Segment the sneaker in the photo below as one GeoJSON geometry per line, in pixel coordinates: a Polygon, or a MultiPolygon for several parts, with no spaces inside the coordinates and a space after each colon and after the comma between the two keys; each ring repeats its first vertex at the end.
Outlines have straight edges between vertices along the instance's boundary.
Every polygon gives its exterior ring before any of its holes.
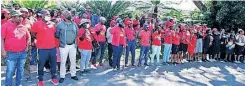
{"type": "Polygon", "coordinates": [[[200,62],[202,62],[202,60],[197,61],[200,62]]]}
{"type": "Polygon", "coordinates": [[[84,69],[85,74],[86,73],[90,73],[90,70],[88,69],[84,69]]]}
{"type": "Polygon", "coordinates": [[[30,78],[26,78],[26,82],[27,82],[31,83],[32,81],[33,80],[29,77],[30,78]]]}
{"type": "Polygon", "coordinates": [[[54,85],[58,85],[59,83],[57,79],[52,79],[51,81],[54,85]]]}
{"type": "Polygon", "coordinates": [[[104,66],[104,64],[103,63],[99,63],[100,66],[104,66]]]}
{"type": "Polygon", "coordinates": [[[39,81],[38,84],[38,86],[44,86],[44,82],[43,81],[39,81]]]}
{"type": "Polygon", "coordinates": [[[242,63],[239,61],[237,61],[237,63],[242,63]]]}

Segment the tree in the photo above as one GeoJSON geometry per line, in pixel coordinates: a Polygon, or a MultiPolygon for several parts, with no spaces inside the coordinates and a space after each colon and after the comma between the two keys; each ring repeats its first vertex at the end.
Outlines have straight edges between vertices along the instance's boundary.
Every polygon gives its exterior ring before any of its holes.
{"type": "Polygon", "coordinates": [[[176,3],[169,1],[164,1],[164,4],[163,1],[159,0],[151,0],[149,1],[138,1],[134,2],[133,6],[137,9],[135,10],[140,10],[146,13],[153,13],[153,16],[152,17],[156,19],[159,14],[160,13],[164,13],[164,10],[166,13],[166,10],[174,10],[178,11],[177,10],[169,6],[169,4],[178,4],[180,3],[176,3]]]}
{"type": "Polygon", "coordinates": [[[45,8],[54,9],[55,7],[55,1],[53,0],[13,0],[13,3],[16,3],[23,7],[28,8],[36,9],[39,8],[45,8]]]}
{"type": "Polygon", "coordinates": [[[245,8],[245,2],[241,1],[209,1],[207,4],[211,5],[206,12],[203,13],[205,18],[204,19],[205,23],[207,23],[210,27],[223,28],[227,30],[231,30],[232,29],[236,31],[237,31],[238,27],[239,28],[245,29],[245,14],[244,16],[245,8]]]}

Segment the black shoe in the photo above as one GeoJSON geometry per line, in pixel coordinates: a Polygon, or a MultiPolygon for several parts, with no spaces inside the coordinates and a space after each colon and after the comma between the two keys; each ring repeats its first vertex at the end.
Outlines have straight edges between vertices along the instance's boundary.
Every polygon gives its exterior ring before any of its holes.
{"type": "Polygon", "coordinates": [[[90,73],[90,70],[88,69],[84,69],[85,74],[86,73],[90,73]]]}
{"type": "Polygon", "coordinates": [[[117,71],[121,70],[119,69],[121,68],[117,68],[117,71]]]}
{"type": "Polygon", "coordinates": [[[133,67],[136,67],[136,65],[132,64],[133,67]]]}
{"type": "Polygon", "coordinates": [[[74,77],[70,77],[72,78],[70,79],[77,80],[79,79],[75,76],[74,77]]]}
{"type": "Polygon", "coordinates": [[[144,64],[145,66],[149,66],[149,64],[144,64]]]}
{"type": "Polygon", "coordinates": [[[59,81],[59,83],[63,83],[64,82],[64,78],[60,78],[59,81]]]}
{"type": "Polygon", "coordinates": [[[81,71],[78,73],[82,76],[85,72],[86,71],[81,71]]]}

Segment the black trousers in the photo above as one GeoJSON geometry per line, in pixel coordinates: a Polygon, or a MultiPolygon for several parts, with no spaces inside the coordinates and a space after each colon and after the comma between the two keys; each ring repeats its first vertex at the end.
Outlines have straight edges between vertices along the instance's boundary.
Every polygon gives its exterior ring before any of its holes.
{"type": "Polygon", "coordinates": [[[111,67],[112,65],[112,52],[113,54],[112,44],[110,43],[108,43],[108,54],[109,58],[108,56],[109,64],[111,67]]]}

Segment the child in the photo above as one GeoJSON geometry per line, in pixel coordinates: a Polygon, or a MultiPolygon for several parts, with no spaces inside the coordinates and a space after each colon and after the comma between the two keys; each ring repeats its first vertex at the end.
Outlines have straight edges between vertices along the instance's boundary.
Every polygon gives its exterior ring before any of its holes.
{"type": "Polygon", "coordinates": [[[233,53],[234,55],[234,47],[235,49],[234,39],[233,38],[229,38],[228,41],[227,45],[226,46],[226,56],[225,60],[227,60],[227,57],[229,57],[229,61],[231,61],[231,57],[233,53]]]}

